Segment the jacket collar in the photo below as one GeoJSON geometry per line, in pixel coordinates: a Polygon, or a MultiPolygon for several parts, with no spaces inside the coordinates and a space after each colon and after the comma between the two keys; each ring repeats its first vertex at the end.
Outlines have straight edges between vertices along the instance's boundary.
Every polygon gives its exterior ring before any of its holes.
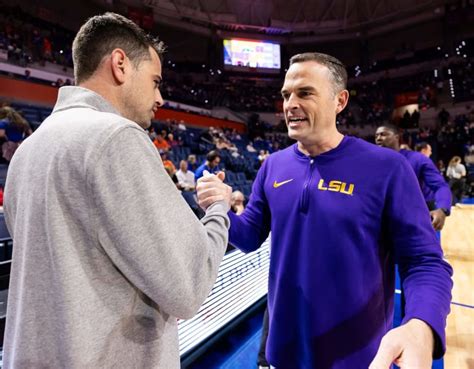
{"type": "Polygon", "coordinates": [[[100,95],[93,91],[82,87],[74,86],[64,86],[59,89],[57,101],[53,110],[53,113],[73,108],[88,108],[103,112],[107,112],[119,115],[121,115],[115,107],[100,95]]]}

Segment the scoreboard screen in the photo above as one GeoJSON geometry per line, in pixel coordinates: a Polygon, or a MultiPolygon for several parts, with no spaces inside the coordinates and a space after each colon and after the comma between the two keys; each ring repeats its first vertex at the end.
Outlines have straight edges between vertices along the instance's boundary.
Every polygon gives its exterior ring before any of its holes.
{"type": "Polygon", "coordinates": [[[268,69],[279,70],[281,66],[280,53],[280,45],[272,42],[257,40],[233,39],[223,39],[224,47],[224,66],[241,68],[244,69],[248,68],[257,69],[268,69]]]}

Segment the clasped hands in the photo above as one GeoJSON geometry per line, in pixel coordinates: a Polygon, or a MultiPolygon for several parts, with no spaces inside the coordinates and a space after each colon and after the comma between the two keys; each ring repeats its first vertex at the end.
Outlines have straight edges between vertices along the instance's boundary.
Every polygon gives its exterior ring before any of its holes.
{"type": "Polygon", "coordinates": [[[231,200],[232,188],[223,182],[225,178],[225,173],[222,171],[216,174],[211,174],[205,170],[203,177],[199,178],[197,182],[196,190],[197,192],[198,204],[205,210],[211,205],[216,202],[220,201],[224,201],[229,208],[231,200]]]}

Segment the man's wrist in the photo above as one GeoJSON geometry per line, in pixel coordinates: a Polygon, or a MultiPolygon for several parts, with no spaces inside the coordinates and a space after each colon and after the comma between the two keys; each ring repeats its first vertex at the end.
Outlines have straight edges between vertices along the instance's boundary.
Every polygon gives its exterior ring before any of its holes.
{"type": "Polygon", "coordinates": [[[449,216],[450,214],[450,213],[449,209],[443,208],[439,208],[439,210],[440,210],[446,215],[444,216],[449,216]]]}
{"type": "Polygon", "coordinates": [[[412,318],[403,325],[410,329],[411,333],[415,335],[419,341],[430,345],[433,350],[430,351],[434,353],[435,347],[436,334],[429,324],[422,320],[416,318],[412,318]]]}

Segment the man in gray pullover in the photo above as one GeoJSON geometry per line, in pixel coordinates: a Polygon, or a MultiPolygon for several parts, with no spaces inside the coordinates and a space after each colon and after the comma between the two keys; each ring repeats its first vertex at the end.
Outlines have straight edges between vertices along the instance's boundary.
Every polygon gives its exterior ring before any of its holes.
{"type": "Polygon", "coordinates": [[[228,217],[231,189],[222,182],[222,176],[205,176],[197,186],[206,196],[206,214],[200,223],[182,198],[164,169],[159,154],[145,133],[155,111],[163,102],[160,92],[162,44],[154,41],[127,18],[111,13],[90,18],[78,32],[73,45],[76,87],[61,87],[53,112],[35,133],[20,146],[10,165],[5,193],[6,222],[14,241],[14,246],[4,345],[4,369],[37,368],[149,368],[178,369],[179,365],[177,318],[190,318],[196,313],[213,286],[227,243],[228,217]]]}

